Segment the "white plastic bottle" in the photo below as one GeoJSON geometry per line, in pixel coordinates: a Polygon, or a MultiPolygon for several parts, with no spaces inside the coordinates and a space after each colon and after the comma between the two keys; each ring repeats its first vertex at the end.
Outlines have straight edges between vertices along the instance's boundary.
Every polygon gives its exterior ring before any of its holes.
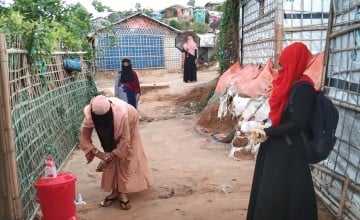
{"type": "Polygon", "coordinates": [[[45,178],[57,178],[57,172],[55,164],[52,160],[52,156],[48,156],[46,160],[45,173],[45,178]]]}

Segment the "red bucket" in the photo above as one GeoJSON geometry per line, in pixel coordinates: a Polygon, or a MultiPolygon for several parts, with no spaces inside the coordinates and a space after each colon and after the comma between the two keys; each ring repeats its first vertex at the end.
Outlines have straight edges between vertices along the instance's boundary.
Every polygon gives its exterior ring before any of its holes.
{"type": "Polygon", "coordinates": [[[37,190],[36,196],[36,200],[40,205],[43,216],[43,220],[72,220],[76,219],[76,206],[74,201],[75,193],[75,185],[76,177],[68,173],[58,173],[57,178],[49,179],[42,177],[35,182],[34,185],[37,190]]]}

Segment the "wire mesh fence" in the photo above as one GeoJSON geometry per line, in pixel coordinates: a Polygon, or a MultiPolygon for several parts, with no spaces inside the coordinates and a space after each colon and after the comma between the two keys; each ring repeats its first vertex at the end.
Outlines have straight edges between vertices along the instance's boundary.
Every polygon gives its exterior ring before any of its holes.
{"type": "Polygon", "coordinates": [[[39,60],[35,61],[33,65],[29,65],[27,51],[17,48],[7,49],[8,56],[9,84],[11,104],[11,111],[16,155],[16,159],[20,191],[24,219],[29,219],[33,216],[36,209],[34,182],[43,174],[45,161],[46,157],[51,154],[57,166],[61,167],[77,144],[78,140],[80,125],[83,117],[83,109],[90,99],[96,92],[96,88],[94,84],[91,80],[93,74],[92,69],[87,67],[92,62],[84,62],[83,57],[84,53],[74,53],[56,52],[39,60]],[[78,72],[75,71],[69,72],[64,69],[63,63],[64,59],[69,57],[79,57],[82,63],[82,70],[78,72]]]}

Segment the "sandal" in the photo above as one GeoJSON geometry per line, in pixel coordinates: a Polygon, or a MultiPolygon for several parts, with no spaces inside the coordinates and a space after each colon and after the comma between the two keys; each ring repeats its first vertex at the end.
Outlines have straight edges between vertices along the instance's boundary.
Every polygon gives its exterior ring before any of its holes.
{"type": "Polygon", "coordinates": [[[101,200],[100,206],[105,207],[109,206],[113,201],[117,199],[116,197],[114,198],[110,198],[107,196],[102,202],[101,200]]]}
{"type": "Polygon", "coordinates": [[[120,199],[120,204],[122,209],[125,210],[129,210],[131,207],[132,206],[128,203],[131,201],[128,200],[125,202],[121,200],[120,199]]]}

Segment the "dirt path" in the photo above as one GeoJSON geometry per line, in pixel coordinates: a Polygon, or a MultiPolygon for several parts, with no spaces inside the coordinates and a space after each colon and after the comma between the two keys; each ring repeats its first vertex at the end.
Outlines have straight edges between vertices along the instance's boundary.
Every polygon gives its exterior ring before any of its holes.
{"type": "MultiPolygon", "coordinates": [[[[128,195],[132,203],[132,209],[128,211],[121,210],[119,203],[114,203],[108,208],[99,208],[99,202],[107,195],[99,190],[100,182],[100,174],[95,172],[97,161],[87,166],[83,153],[77,149],[63,169],[77,175],[76,191],[80,193],[87,204],[77,206],[78,213],[81,220],[142,219],[146,220],[161,219],[207,220],[228,219],[245,219],[247,209],[254,165],[254,160],[233,160],[226,157],[230,146],[214,142],[211,138],[200,135],[194,131],[193,127],[197,117],[192,109],[205,96],[199,95],[209,90],[208,82],[217,77],[216,70],[200,71],[198,83],[183,84],[180,72],[151,71],[153,72],[139,72],[141,83],[163,82],[168,83],[170,87],[166,89],[146,91],[141,99],[139,111],[142,116],[140,130],[145,149],[153,174],[155,182],[153,188],[147,191],[128,195]],[[183,98],[185,96],[191,100],[189,101],[183,98]]],[[[96,82],[99,88],[113,88],[113,78],[108,75],[102,75],[96,82]]],[[[331,219],[324,207],[320,207],[323,213],[319,219],[331,219]]],[[[93,139],[96,145],[100,146],[95,134],[93,139]]]]}

